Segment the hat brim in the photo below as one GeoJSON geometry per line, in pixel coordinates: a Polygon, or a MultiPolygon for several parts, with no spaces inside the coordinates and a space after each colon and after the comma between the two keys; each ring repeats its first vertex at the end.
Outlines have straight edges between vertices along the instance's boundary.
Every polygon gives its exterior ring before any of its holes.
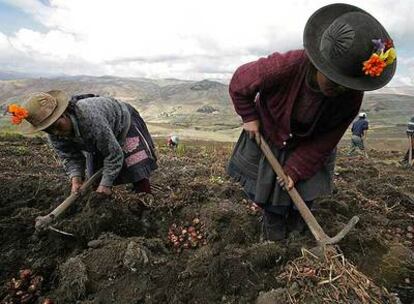
{"type": "Polygon", "coordinates": [[[43,130],[47,128],[53,124],[64,113],[67,108],[69,104],[69,96],[64,92],[60,90],[52,90],[45,93],[49,94],[55,98],[57,102],[57,106],[51,115],[46,119],[42,123],[35,127],[29,123],[26,122],[22,128],[23,133],[30,134],[38,132],[43,130]]]}
{"type": "MultiPolygon", "coordinates": [[[[396,59],[391,66],[387,66],[379,77],[372,77],[362,74],[362,61],[361,64],[361,76],[353,77],[338,73],[338,72],[321,54],[319,48],[322,36],[325,31],[332,23],[336,19],[342,15],[351,12],[361,12],[370,16],[376,20],[375,18],[365,11],[357,7],[346,4],[332,4],[321,8],[314,13],[309,19],[304,29],[303,40],[305,50],[307,55],[312,63],[321,73],[334,82],[342,86],[359,91],[369,91],[378,89],[386,85],[392,78],[396,69],[396,59]]],[[[377,21],[379,26],[387,39],[391,39],[384,27],[377,21]]]]}

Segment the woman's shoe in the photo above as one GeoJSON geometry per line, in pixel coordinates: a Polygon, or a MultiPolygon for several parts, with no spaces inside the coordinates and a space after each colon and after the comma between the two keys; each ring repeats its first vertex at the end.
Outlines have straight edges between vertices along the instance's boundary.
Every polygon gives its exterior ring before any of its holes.
{"type": "Polygon", "coordinates": [[[262,236],[264,241],[279,241],[285,239],[287,235],[286,218],[285,216],[269,212],[264,209],[262,220],[262,236]]]}

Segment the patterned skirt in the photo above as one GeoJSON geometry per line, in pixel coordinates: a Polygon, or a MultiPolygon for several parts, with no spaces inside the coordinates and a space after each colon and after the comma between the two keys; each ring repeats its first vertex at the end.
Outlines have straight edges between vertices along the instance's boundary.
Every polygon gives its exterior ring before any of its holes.
{"type": "MultiPolygon", "coordinates": [[[[113,185],[133,183],[137,182],[145,178],[148,179],[152,171],[158,168],[157,164],[157,160],[155,152],[155,146],[144,121],[136,109],[129,105],[128,106],[131,116],[131,123],[122,146],[124,157],[123,167],[113,185]]],[[[103,166],[103,157],[98,153],[88,153],[87,158],[87,171],[89,176],[103,166]]]]}

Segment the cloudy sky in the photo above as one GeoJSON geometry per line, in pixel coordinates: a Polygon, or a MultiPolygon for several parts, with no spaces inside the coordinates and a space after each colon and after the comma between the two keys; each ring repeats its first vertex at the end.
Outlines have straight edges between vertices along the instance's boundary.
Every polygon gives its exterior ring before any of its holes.
{"type": "MultiPolygon", "coordinates": [[[[335,1],[311,0],[226,0],[210,0],[206,1],[186,0],[0,0],[0,71],[10,71],[34,74],[105,75],[161,78],[170,77],[185,79],[228,79],[239,65],[277,51],[302,48],[302,32],[307,19],[317,8],[335,1]]],[[[342,2],[358,5],[372,14],[387,28],[397,47],[399,66],[391,86],[414,85],[414,29],[411,15],[414,11],[414,0],[366,0],[342,2]]]]}

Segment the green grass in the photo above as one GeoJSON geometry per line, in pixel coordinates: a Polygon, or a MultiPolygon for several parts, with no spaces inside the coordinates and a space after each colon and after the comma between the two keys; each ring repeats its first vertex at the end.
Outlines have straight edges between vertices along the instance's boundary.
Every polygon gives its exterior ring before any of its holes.
{"type": "Polygon", "coordinates": [[[185,145],[181,143],[182,144],[180,144],[177,146],[175,151],[177,156],[181,157],[185,155],[186,153],[186,149],[185,145]]]}
{"type": "Polygon", "coordinates": [[[21,140],[25,137],[21,134],[16,132],[12,132],[6,131],[1,130],[0,133],[0,138],[5,141],[16,141],[21,140]]]}

